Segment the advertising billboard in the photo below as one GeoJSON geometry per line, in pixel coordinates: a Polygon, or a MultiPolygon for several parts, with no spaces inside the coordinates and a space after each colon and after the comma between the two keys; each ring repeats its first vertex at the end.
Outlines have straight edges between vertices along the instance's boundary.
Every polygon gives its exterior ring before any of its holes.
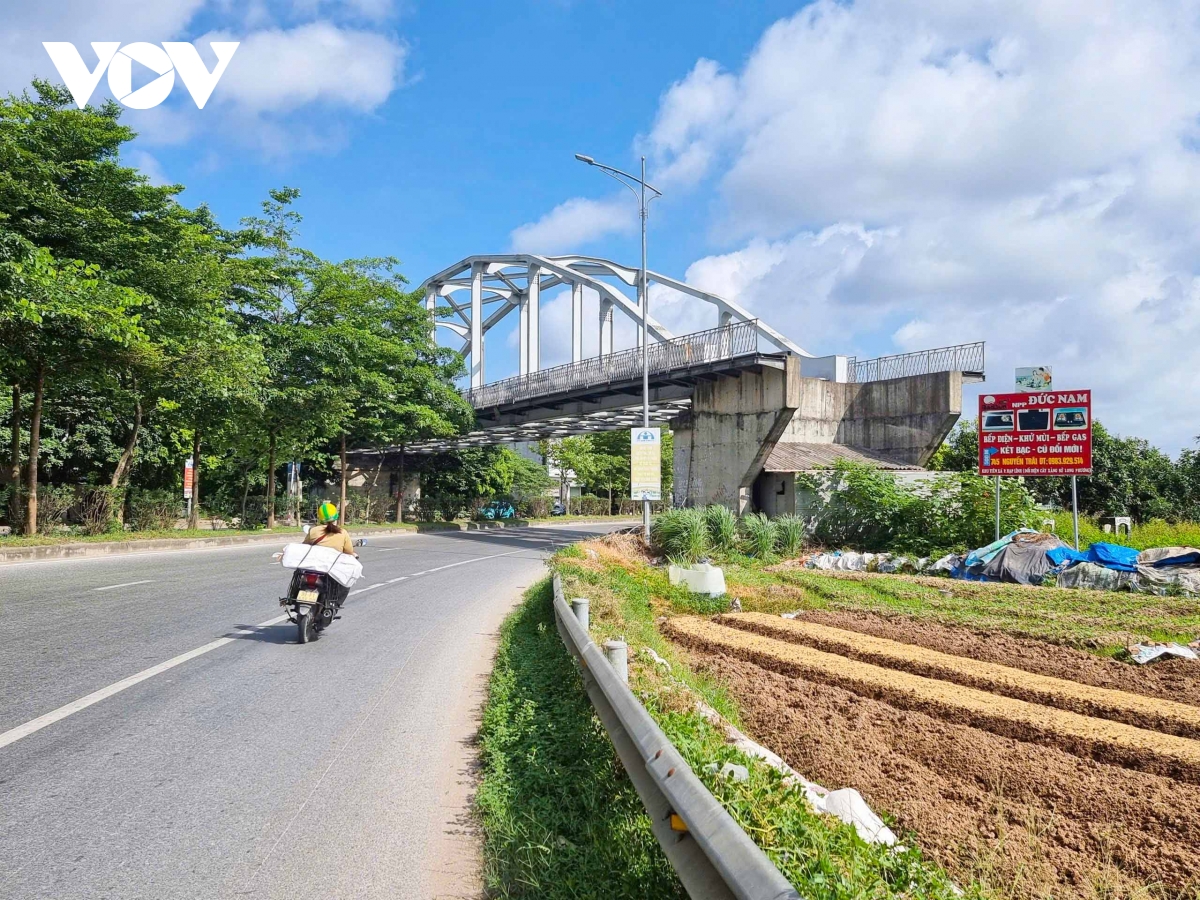
{"type": "Polygon", "coordinates": [[[631,429],[631,499],[656,501],[661,499],[661,429],[657,427],[631,429]]]}
{"type": "Polygon", "coordinates": [[[1092,423],[1090,390],[1025,392],[980,395],[978,422],[979,449],[978,470],[980,474],[992,476],[1064,476],[1092,474],[1092,423]]]}
{"type": "Polygon", "coordinates": [[[1047,366],[1039,367],[1020,367],[1015,369],[1015,386],[1017,391],[1049,391],[1053,389],[1052,378],[1052,367],[1047,366]]]}

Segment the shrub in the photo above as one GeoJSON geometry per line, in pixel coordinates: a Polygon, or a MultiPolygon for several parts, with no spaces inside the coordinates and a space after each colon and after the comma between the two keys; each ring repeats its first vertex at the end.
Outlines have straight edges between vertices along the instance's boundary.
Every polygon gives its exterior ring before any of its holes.
{"type": "Polygon", "coordinates": [[[551,510],[551,502],[549,498],[544,496],[538,496],[525,499],[521,502],[518,508],[518,514],[523,517],[528,518],[544,518],[549,517],[551,510]]]}
{"type": "Polygon", "coordinates": [[[792,558],[798,555],[803,546],[807,531],[804,519],[794,515],[784,515],[775,519],[777,548],[780,554],[786,558],[792,558]]]}
{"type": "Polygon", "coordinates": [[[777,537],[776,522],[762,513],[753,513],[746,516],[741,520],[744,548],[749,555],[761,558],[767,558],[772,555],[775,549],[777,537]]]}
{"type": "MultiPolygon", "coordinates": [[[[798,480],[798,487],[814,492],[815,539],[830,547],[849,547],[862,551],[894,551],[930,555],[939,551],[976,548],[992,540],[994,532],[994,482],[990,479],[967,473],[948,474],[912,485],[901,483],[892,475],[861,463],[839,462],[825,472],[798,480]]],[[[1031,492],[1017,479],[1004,479],[1001,495],[1001,529],[1003,534],[1022,526],[1037,526],[1041,517],[1031,492]]]]}
{"type": "Polygon", "coordinates": [[[132,490],[129,499],[130,514],[128,523],[133,530],[164,530],[173,528],[183,513],[183,503],[173,490],[132,490]]]}
{"type": "Polygon", "coordinates": [[[601,516],[610,514],[610,508],[609,501],[605,498],[594,496],[582,496],[574,502],[572,511],[580,515],[591,516],[601,516]]]}
{"type": "Polygon", "coordinates": [[[422,496],[415,505],[416,512],[418,520],[422,522],[432,522],[437,518],[439,506],[439,502],[436,498],[428,496],[422,496]]]}
{"type": "Polygon", "coordinates": [[[437,507],[439,515],[444,521],[448,522],[452,521],[458,517],[463,508],[463,502],[461,498],[452,496],[442,496],[437,499],[437,507]]]}
{"type": "Polygon", "coordinates": [[[705,522],[709,541],[713,549],[717,552],[729,552],[735,549],[737,541],[737,532],[738,524],[736,515],[726,506],[715,504],[709,506],[704,510],[705,522]]]}
{"type": "Polygon", "coordinates": [[[709,549],[709,545],[704,510],[688,508],[670,510],[663,513],[654,519],[651,529],[651,544],[660,555],[683,561],[693,562],[705,556],[709,549]]]}
{"type": "Polygon", "coordinates": [[[85,534],[93,535],[120,530],[116,515],[123,502],[124,489],[104,486],[90,486],[85,489],[77,507],[81,527],[85,534]]]}
{"type": "MultiPolygon", "coordinates": [[[[74,507],[77,501],[77,496],[74,488],[70,486],[63,486],[55,487],[47,485],[38,485],[38,525],[39,531],[47,531],[63,524],[69,511],[74,507]]],[[[23,494],[23,499],[27,499],[27,494],[23,494]]]]}

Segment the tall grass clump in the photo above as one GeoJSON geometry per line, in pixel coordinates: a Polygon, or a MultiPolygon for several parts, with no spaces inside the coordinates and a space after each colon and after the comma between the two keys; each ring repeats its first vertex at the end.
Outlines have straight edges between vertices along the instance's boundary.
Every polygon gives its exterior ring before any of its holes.
{"type": "Polygon", "coordinates": [[[724,553],[736,549],[738,524],[737,517],[730,509],[722,505],[715,504],[707,507],[704,511],[704,516],[710,544],[714,551],[724,553]]]}
{"type": "Polygon", "coordinates": [[[762,513],[753,513],[745,516],[741,521],[744,549],[749,555],[761,558],[766,558],[772,555],[775,549],[777,540],[777,530],[776,522],[762,513]]]}
{"type": "Polygon", "coordinates": [[[798,555],[803,546],[807,532],[805,520],[795,515],[783,515],[775,519],[777,533],[776,538],[778,552],[785,558],[792,558],[798,555]]]}
{"type": "Polygon", "coordinates": [[[653,521],[651,529],[651,543],[656,552],[673,560],[694,562],[704,557],[710,548],[706,519],[704,510],[691,508],[669,510],[661,514],[653,521]]]}

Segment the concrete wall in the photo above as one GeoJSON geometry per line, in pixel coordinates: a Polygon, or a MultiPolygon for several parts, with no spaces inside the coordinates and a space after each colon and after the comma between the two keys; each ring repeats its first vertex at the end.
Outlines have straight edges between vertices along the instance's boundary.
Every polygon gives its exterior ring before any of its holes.
{"type": "Polygon", "coordinates": [[[725,504],[741,514],[753,507],[767,511],[783,503],[782,513],[796,510],[794,482],[779,495],[780,480],[761,470],[776,443],[838,443],[880,451],[909,464],[924,466],[961,415],[962,373],[950,372],[855,384],[801,376],[801,361],[796,359],[784,371],[769,368],[722,378],[696,386],[691,412],[675,422],[675,504],[684,505],[725,504]]]}
{"type": "Polygon", "coordinates": [[[784,370],[767,368],[698,384],[694,392],[689,427],[679,429],[675,436],[675,471],[676,497],[691,505],[723,504],[740,513],[751,508],[753,483],[775,443],[786,428],[799,399],[801,379],[798,359],[790,358],[784,370]]]}

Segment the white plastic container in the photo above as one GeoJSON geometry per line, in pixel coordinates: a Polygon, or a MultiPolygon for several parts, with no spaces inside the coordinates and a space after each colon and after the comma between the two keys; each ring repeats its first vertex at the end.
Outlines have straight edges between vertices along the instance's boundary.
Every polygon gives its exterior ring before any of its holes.
{"type": "Polygon", "coordinates": [[[722,568],[705,563],[699,563],[687,568],[670,565],[669,570],[669,580],[672,585],[684,584],[692,593],[699,593],[711,596],[719,596],[727,592],[722,568]]]}

